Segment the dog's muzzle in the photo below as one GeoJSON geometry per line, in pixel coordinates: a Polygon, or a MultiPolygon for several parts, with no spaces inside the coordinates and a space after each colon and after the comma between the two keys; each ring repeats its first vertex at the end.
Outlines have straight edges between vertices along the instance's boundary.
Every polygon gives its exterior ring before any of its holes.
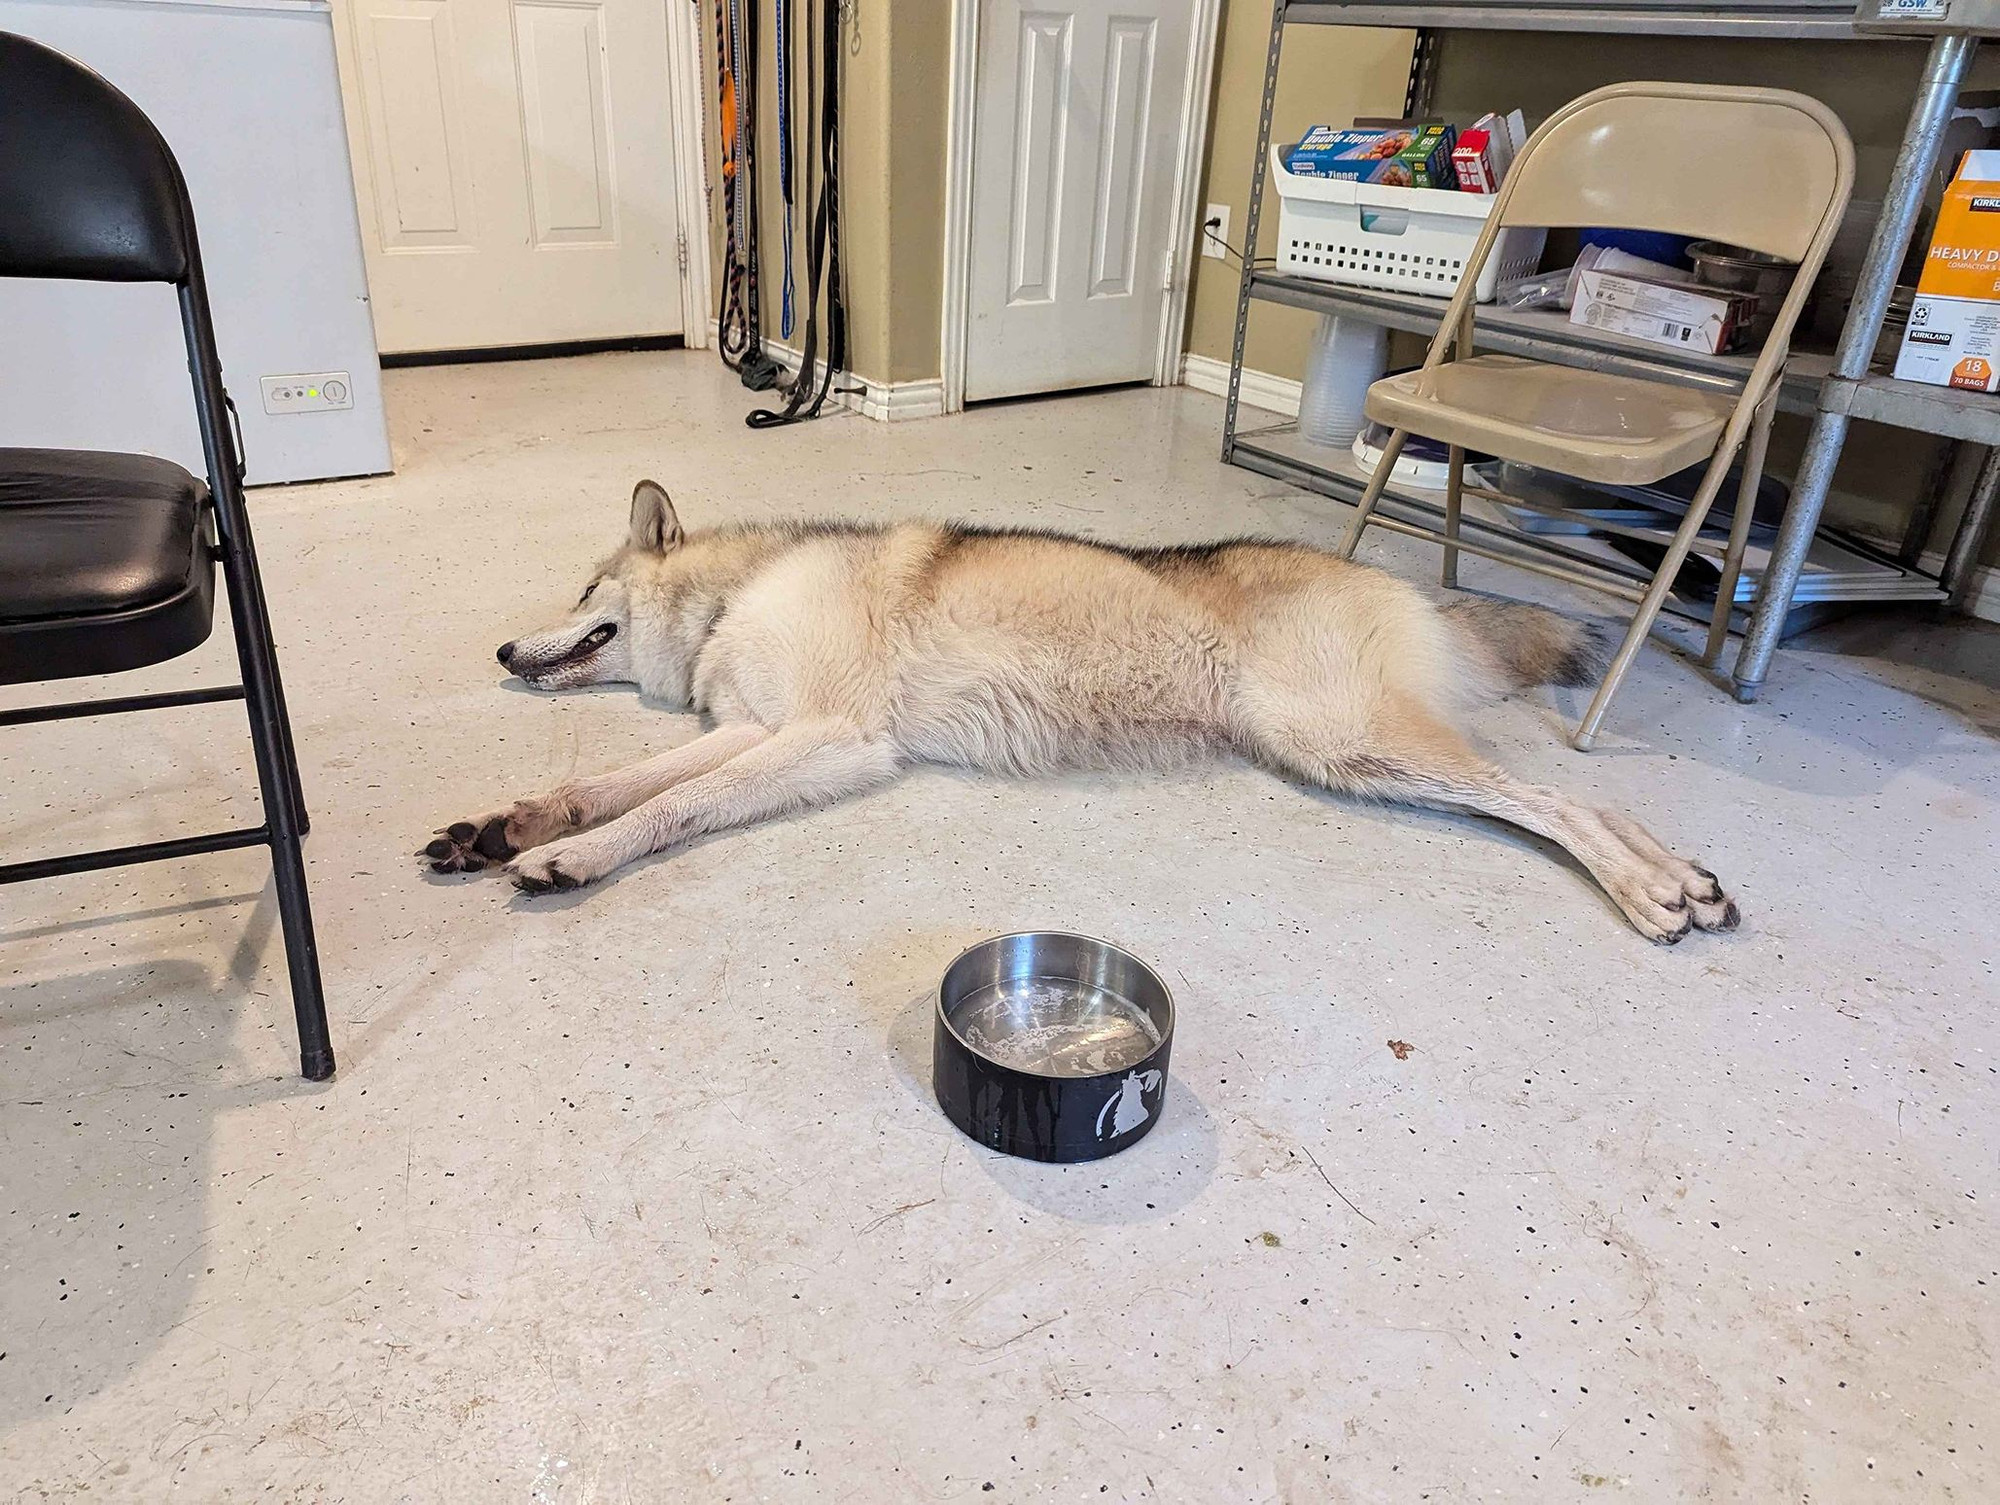
{"type": "Polygon", "coordinates": [[[615,623],[606,622],[594,627],[568,649],[553,658],[534,662],[523,662],[518,643],[513,641],[503,644],[496,652],[497,660],[505,667],[525,678],[531,680],[548,675],[561,668],[587,660],[598,652],[617,635],[618,629],[615,623]]]}

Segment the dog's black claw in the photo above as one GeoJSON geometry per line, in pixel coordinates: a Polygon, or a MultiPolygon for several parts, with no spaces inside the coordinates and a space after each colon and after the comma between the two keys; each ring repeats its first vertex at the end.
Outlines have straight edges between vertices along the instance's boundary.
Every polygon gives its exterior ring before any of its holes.
{"type": "Polygon", "coordinates": [[[1728,900],[1726,904],[1722,919],[1716,928],[1723,931],[1734,931],[1740,923],[1740,914],[1737,904],[1732,900],[1728,900]]]}
{"type": "Polygon", "coordinates": [[[506,838],[506,819],[502,817],[489,821],[471,841],[474,849],[486,857],[501,861],[509,859],[516,854],[516,850],[506,838]]]}
{"type": "Polygon", "coordinates": [[[428,857],[439,863],[451,857],[457,849],[454,843],[445,838],[441,837],[427,845],[419,855],[428,857]]]}
{"type": "Polygon", "coordinates": [[[460,845],[472,845],[477,833],[471,822],[461,821],[452,824],[445,830],[444,834],[460,845]]]}
{"type": "Polygon", "coordinates": [[[515,885],[520,891],[532,895],[541,895],[553,891],[554,885],[532,876],[516,873],[513,880],[515,885]]]}
{"type": "Polygon", "coordinates": [[[1655,944],[1665,946],[1677,945],[1690,934],[1693,928],[1692,915],[1686,917],[1680,927],[1674,931],[1655,938],[1655,944]]]}
{"type": "Polygon", "coordinates": [[[574,889],[580,886],[581,881],[559,870],[552,870],[553,885],[556,889],[565,891],[574,889]]]}

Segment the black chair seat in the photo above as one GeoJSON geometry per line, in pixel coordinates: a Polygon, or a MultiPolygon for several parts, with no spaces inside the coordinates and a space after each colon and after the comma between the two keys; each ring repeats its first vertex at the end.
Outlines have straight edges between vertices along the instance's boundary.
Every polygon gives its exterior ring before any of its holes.
{"type": "Polygon", "coordinates": [[[113,672],[159,662],[190,650],[207,638],[213,621],[213,568],[206,549],[207,486],[178,466],[152,457],[104,452],[0,448],[0,528],[7,545],[0,553],[0,684],[113,672]]]}

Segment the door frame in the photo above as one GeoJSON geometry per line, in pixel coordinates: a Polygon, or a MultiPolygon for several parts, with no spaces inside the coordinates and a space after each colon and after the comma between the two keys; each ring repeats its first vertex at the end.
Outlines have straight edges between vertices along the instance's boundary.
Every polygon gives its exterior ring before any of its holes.
{"type": "MultiPolygon", "coordinates": [[[[943,413],[963,412],[969,317],[973,154],[976,121],[980,0],[952,0],[947,126],[943,287],[940,344],[943,413]]],[[[1178,384],[1188,318],[1194,256],[1201,212],[1197,203],[1211,124],[1210,106],[1223,0],[1193,0],[1189,60],[1178,111],[1179,150],[1174,171],[1168,240],[1172,259],[1163,293],[1164,307],[1152,385],[1178,384]]]]}
{"type": "Polygon", "coordinates": [[[674,195],[680,247],[684,249],[684,265],[680,267],[683,308],[682,342],[686,348],[705,349],[710,345],[710,226],[706,156],[706,97],[702,89],[705,65],[698,20],[703,7],[685,0],[659,0],[666,7],[670,103],[673,125],[671,148],[675,165],[674,195]]]}

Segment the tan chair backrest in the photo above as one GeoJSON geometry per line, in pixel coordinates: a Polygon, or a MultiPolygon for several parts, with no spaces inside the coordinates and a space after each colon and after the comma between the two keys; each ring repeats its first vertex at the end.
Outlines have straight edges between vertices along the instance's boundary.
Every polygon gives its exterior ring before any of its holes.
{"type": "Polygon", "coordinates": [[[1804,263],[1816,239],[1829,239],[1851,188],[1854,155],[1848,133],[1828,107],[1803,94],[1773,89],[1636,81],[1602,88],[1575,99],[1537,129],[1510,172],[1495,212],[1503,223],[1557,227],[1597,226],[1662,232],[1716,240],[1804,263]]]}

